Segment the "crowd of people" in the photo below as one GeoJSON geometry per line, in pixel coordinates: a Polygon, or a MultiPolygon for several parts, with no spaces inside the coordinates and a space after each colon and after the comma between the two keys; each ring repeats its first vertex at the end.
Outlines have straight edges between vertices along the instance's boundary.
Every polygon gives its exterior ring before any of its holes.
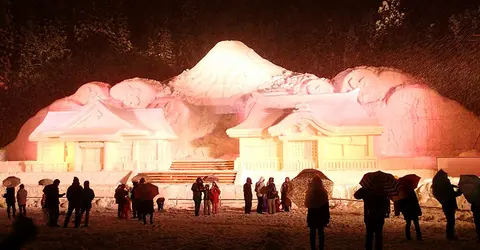
{"type": "MultiPolygon", "coordinates": [[[[391,200],[393,200],[395,216],[402,214],[405,221],[405,239],[412,240],[410,229],[413,221],[417,240],[422,240],[419,218],[422,213],[414,187],[401,186],[403,195],[401,199],[394,199],[390,196],[380,194],[362,186],[353,196],[364,201],[364,221],[366,228],[365,249],[383,249],[383,230],[386,218],[390,217],[391,200]]],[[[89,219],[89,214],[95,194],[90,187],[89,181],[85,181],[82,187],[78,178],[74,176],[72,184],[68,188],[66,193],[59,193],[60,180],[56,179],[53,183],[45,186],[41,203],[47,227],[58,227],[60,198],[66,195],[68,202],[68,208],[63,227],[68,227],[72,214],[74,214],[74,226],[78,229],[85,214],[84,227],[88,227],[89,219]]],[[[293,188],[287,176],[278,193],[273,177],[269,177],[267,184],[264,177],[260,177],[252,191],[252,178],[247,178],[243,188],[245,204],[245,214],[251,214],[253,194],[257,197],[257,213],[262,214],[266,212],[273,214],[282,210],[286,212],[290,212],[292,203],[289,196],[293,188]]],[[[307,215],[307,225],[310,229],[310,241],[311,249],[324,249],[325,236],[324,229],[330,222],[329,195],[321,177],[317,175],[312,178],[305,193],[305,206],[308,210],[307,215]]],[[[153,196],[146,197],[142,191],[146,186],[145,179],[141,178],[139,182],[133,181],[133,188],[128,188],[125,184],[121,184],[116,188],[114,197],[118,208],[118,219],[128,219],[130,211],[133,217],[147,225],[147,214],[151,224],[153,223],[154,205],[153,196]]],[[[456,198],[462,194],[458,186],[451,184],[446,173],[440,170],[434,178],[433,187],[433,194],[441,204],[446,220],[446,239],[451,240],[458,240],[455,231],[455,214],[458,209],[456,198]],[[436,178],[441,185],[435,185],[436,178]]],[[[203,211],[205,215],[218,214],[221,191],[216,181],[212,181],[212,186],[204,183],[204,179],[199,176],[192,185],[191,189],[195,206],[194,212],[196,217],[200,215],[201,203],[203,199],[203,211]]],[[[3,197],[6,201],[8,218],[17,218],[15,203],[18,203],[20,219],[26,218],[26,203],[28,194],[23,184],[19,188],[15,196],[15,188],[8,187],[3,197]]],[[[479,243],[480,241],[480,204],[471,203],[471,207],[479,243]]],[[[163,210],[165,199],[160,197],[157,202],[159,212],[163,210]]]]}
{"type": "MultiPolygon", "coordinates": [[[[126,184],[121,184],[116,188],[114,198],[115,196],[115,201],[118,206],[118,215],[117,215],[119,219],[128,219],[131,211],[132,214],[132,218],[137,219],[147,225],[147,215],[149,216],[149,220],[150,224],[153,224],[154,206],[153,196],[146,196],[142,195],[142,189],[146,182],[145,178],[141,178],[139,182],[135,181],[132,181],[133,187],[129,189],[126,184]]],[[[156,200],[158,206],[158,210],[162,212],[165,200],[162,196],[156,200]]]]}

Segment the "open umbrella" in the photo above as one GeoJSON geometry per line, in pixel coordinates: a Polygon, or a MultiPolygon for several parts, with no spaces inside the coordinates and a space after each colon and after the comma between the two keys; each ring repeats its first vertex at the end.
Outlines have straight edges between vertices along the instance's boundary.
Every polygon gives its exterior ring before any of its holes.
{"type": "Polygon", "coordinates": [[[442,170],[439,170],[436,174],[432,180],[432,192],[435,198],[442,204],[444,203],[453,197],[454,197],[454,190],[448,177],[447,173],[442,170]]]}
{"type": "Polygon", "coordinates": [[[419,182],[421,178],[415,174],[408,174],[398,179],[398,181],[401,187],[402,188],[406,190],[416,189],[418,186],[419,182]]]}
{"type": "Polygon", "coordinates": [[[138,199],[143,200],[152,200],[159,194],[159,190],[157,186],[151,183],[147,183],[143,184],[139,184],[135,190],[135,197],[138,197],[138,199]]]}
{"type": "Polygon", "coordinates": [[[3,180],[3,186],[7,187],[8,188],[13,188],[17,186],[21,183],[21,181],[18,177],[12,176],[10,176],[3,180]]]}
{"type": "Polygon", "coordinates": [[[137,175],[132,178],[132,182],[140,182],[140,179],[143,178],[144,178],[146,182],[151,182],[151,180],[149,176],[141,174],[139,174],[137,175]]]}
{"type": "Polygon", "coordinates": [[[360,182],[360,185],[371,193],[382,196],[397,196],[400,191],[400,185],[393,175],[379,171],[374,172],[370,172],[365,174],[360,182]]]}
{"type": "Polygon", "coordinates": [[[37,183],[42,186],[46,186],[52,184],[53,184],[54,181],[50,179],[42,179],[37,183]]]}
{"type": "Polygon", "coordinates": [[[460,180],[458,185],[463,194],[468,202],[472,204],[480,204],[480,179],[478,176],[474,175],[460,175],[460,180]]]}
{"type": "Polygon", "coordinates": [[[205,176],[203,179],[204,182],[219,182],[219,178],[216,176],[212,175],[207,175],[209,176],[205,176]]]}
{"type": "Polygon", "coordinates": [[[304,207],[305,201],[306,192],[310,183],[315,176],[319,176],[322,180],[324,186],[328,193],[328,196],[331,197],[333,192],[333,182],[325,175],[321,171],[314,169],[306,169],[301,171],[297,176],[290,181],[291,187],[288,192],[287,195],[288,198],[299,207],[304,207]]]}

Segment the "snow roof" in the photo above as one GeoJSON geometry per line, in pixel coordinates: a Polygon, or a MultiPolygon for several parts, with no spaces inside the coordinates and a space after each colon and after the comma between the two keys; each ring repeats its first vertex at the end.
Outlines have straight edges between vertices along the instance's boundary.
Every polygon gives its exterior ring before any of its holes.
{"type": "Polygon", "coordinates": [[[132,109],[128,110],[115,107],[101,100],[95,100],[85,106],[79,111],[62,111],[48,112],[44,120],[32,133],[29,138],[30,141],[41,141],[49,138],[53,138],[82,141],[89,140],[102,140],[111,141],[122,140],[122,136],[138,136],[152,138],[173,140],[177,138],[171,127],[165,119],[163,109],[132,109]]]}
{"type": "Polygon", "coordinates": [[[319,94],[309,95],[276,95],[275,93],[263,94],[257,94],[253,97],[248,106],[250,107],[246,120],[237,126],[227,130],[227,134],[233,137],[253,136],[253,137],[269,135],[274,136],[284,135],[291,127],[299,125],[311,125],[319,131],[328,135],[343,134],[341,135],[381,134],[383,130],[376,118],[370,117],[357,101],[359,89],[346,93],[319,94]]]}

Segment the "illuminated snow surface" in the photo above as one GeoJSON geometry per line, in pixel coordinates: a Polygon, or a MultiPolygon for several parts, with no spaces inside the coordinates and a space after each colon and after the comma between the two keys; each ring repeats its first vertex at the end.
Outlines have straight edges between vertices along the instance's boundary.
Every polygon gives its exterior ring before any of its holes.
{"type": "MultiPolygon", "coordinates": [[[[259,215],[255,213],[245,216],[240,209],[231,209],[221,206],[219,215],[194,217],[192,208],[181,210],[169,210],[160,214],[155,212],[154,225],[144,225],[133,219],[125,220],[117,220],[115,212],[92,212],[90,219],[90,227],[75,229],[52,228],[39,227],[40,232],[38,238],[23,249],[27,250],[94,249],[113,249],[117,250],[146,249],[264,249],[268,250],[297,249],[309,249],[309,236],[306,221],[305,211],[295,210],[289,213],[278,213],[274,215],[259,215]]],[[[424,239],[421,243],[415,240],[413,228],[412,233],[414,240],[407,242],[404,238],[404,221],[399,217],[387,219],[384,229],[384,249],[436,249],[439,245],[443,249],[478,249],[472,219],[469,212],[457,212],[456,230],[460,241],[447,241],[444,236],[444,228],[445,222],[439,210],[423,209],[424,215],[420,220],[424,239]]],[[[364,249],[364,229],[362,207],[355,207],[333,208],[331,222],[326,231],[326,249],[353,250],[364,249]]],[[[0,216],[0,237],[4,236],[10,228],[11,222],[7,220],[5,216],[0,216]]],[[[38,223],[41,223],[41,214],[37,211],[30,213],[38,223]]],[[[64,216],[62,215],[59,222],[63,223],[64,216]]],[[[6,213],[3,208],[0,213],[6,213]]]]}
{"type": "MultiPolygon", "coordinates": [[[[457,156],[463,152],[472,150],[480,133],[480,119],[457,103],[441,96],[422,82],[409,75],[390,68],[359,67],[341,72],[331,80],[308,74],[295,73],[273,64],[257,54],[243,43],[236,41],[223,41],[214,46],[198,64],[167,82],[138,78],[128,79],[112,86],[101,82],[93,82],[82,85],[75,94],[58,100],[40,111],[22,127],[16,139],[6,147],[8,160],[36,160],[36,144],[28,141],[28,136],[41,122],[48,111],[77,110],[93,98],[99,98],[115,106],[128,109],[135,108],[164,108],[167,120],[179,138],[175,143],[173,151],[176,159],[234,159],[238,151],[238,140],[229,138],[225,133],[226,129],[236,126],[245,119],[249,111],[247,104],[253,92],[275,92],[287,95],[303,95],[323,93],[344,93],[360,87],[359,101],[370,115],[376,116],[385,130],[383,134],[376,139],[376,153],[381,157],[457,156]]],[[[480,151],[480,142],[475,147],[480,151]]]]}

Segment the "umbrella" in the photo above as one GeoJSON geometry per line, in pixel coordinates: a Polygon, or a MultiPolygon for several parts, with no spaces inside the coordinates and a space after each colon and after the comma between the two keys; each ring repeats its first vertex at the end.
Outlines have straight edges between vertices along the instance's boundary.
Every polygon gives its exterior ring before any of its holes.
{"type": "Polygon", "coordinates": [[[453,197],[454,197],[454,191],[450,181],[448,177],[447,173],[442,170],[439,170],[432,180],[432,192],[435,198],[442,204],[446,202],[453,197]]]}
{"type": "Polygon", "coordinates": [[[478,176],[474,175],[462,175],[460,176],[459,187],[468,202],[472,204],[480,204],[480,179],[478,176]]]}
{"type": "Polygon", "coordinates": [[[321,171],[314,169],[306,169],[301,171],[297,176],[290,181],[291,185],[288,192],[287,196],[295,204],[300,207],[304,207],[305,201],[306,192],[311,181],[315,176],[319,176],[322,180],[324,186],[328,193],[329,197],[331,197],[333,192],[333,182],[325,175],[321,171]]]}
{"type": "Polygon", "coordinates": [[[397,196],[400,191],[400,186],[399,182],[395,179],[393,175],[379,171],[374,172],[370,172],[365,174],[360,182],[360,185],[371,193],[382,196],[397,196]]]}
{"type": "Polygon", "coordinates": [[[50,179],[42,179],[37,183],[42,186],[46,186],[52,184],[53,184],[54,181],[50,179]]]}
{"type": "Polygon", "coordinates": [[[152,200],[159,194],[159,190],[158,187],[151,183],[147,183],[143,184],[139,184],[135,190],[135,197],[138,197],[138,199],[143,200],[152,200]]]}
{"type": "Polygon", "coordinates": [[[218,177],[213,175],[208,175],[210,176],[205,176],[203,179],[204,182],[219,182],[219,178],[218,177]]]}
{"type": "Polygon", "coordinates": [[[421,177],[418,176],[414,174],[408,174],[398,179],[398,181],[402,188],[406,190],[416,189],[418,186],[421,177]]]}
{"type": "Polygon", "coordinates": [[[144,178],[146,182],[151,182],[151,181],[150,177],[142,174],[137,174],[139,175],[134,176],[131,181],[134,182],[140,182],[140,179],[143,178],[144,178]]]}
{"type": "Polygon", "coordinates": [[[12,176],[10,176],[3,180],[3,186],[7,187],[8,188],[13,188],[19,185],[21,181],[18,177],[12,176]]]}

